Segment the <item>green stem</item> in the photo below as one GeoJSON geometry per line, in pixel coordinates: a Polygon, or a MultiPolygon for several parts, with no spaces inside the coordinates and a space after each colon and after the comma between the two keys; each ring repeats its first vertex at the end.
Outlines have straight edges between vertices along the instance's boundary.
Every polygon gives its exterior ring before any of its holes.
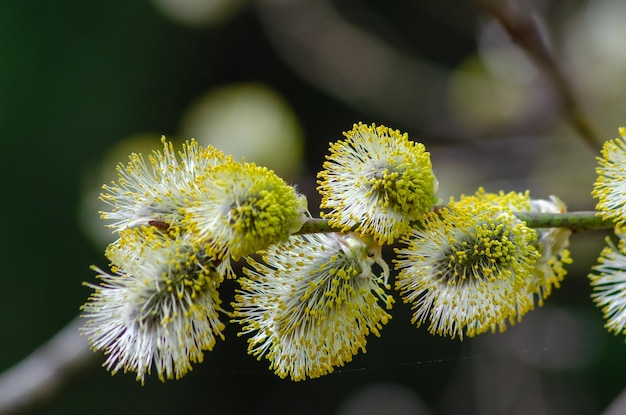
{"type": "MultiPolygon", "coordinates": [[[[604,219],[594,211],[579,211],[577,212],[555,213],[541,213],[515,212],[516,216],[530,227],[535,228],[568,228],[574,233],[581,233],[595,230],[612,229],[616,226],[613,219],[604,219]]],[[[326,220],[319,218],[310,218],[305,222],[300,230],[296,234],[324,233],[335,232],[341,232],[341,229],[331,227],[326,220]]]]}
{"type": "Polygon", "coordinates": [[[596,230],[611,229],[615,228],[615,223],[613,219],[604,219],[595,211],[580,211],[576,212],[556,213],[536,213],[516,212],[515,215],[521,220],[526,222],[527,226],[534,228],[550,228],[554,227],[567,228],[571,230],[575,233],[579,233],[596,230]]]}

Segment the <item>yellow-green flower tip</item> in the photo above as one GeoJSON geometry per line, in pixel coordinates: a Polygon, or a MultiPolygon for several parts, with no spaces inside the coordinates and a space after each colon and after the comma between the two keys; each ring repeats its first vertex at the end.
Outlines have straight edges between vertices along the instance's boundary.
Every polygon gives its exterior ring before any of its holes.
{"type": "Polygon", "coordinates": [[[205,199],[194,201],[185,211],[184,224],[195,234],[217,252],[228,254],[234,259],[252,254],[271,245],[285,240],[302,226],[307,208],[305,197],[297,193],[294,187],[288,185],[271,170],[251,163],[241,163],[234,162],[220,164],[214,168],[209,179],[202,184],[205,199]]]}
{"type": "Polygon", "coordinates": [[[318,177],[319,190],[322,196],[321,208],[330,210],[324,215],[331,225],[340,228],[345,231],[350,230],[373,236],[379,243],[391,243],[408,229],[409,223],[417,219],[437,202],[435,195],[437,188],[437,182],[433,172],[429,154],[423,144],[409,140],[408,134],[382,126],[359,124],[354,125],[352,130],[344,133],[346,138],[330,144],[330,153],[318,177]]]}

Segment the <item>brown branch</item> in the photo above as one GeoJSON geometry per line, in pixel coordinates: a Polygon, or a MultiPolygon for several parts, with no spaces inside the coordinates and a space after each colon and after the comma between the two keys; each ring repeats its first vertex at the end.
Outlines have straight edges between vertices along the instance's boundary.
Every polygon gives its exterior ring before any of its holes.
{"type": "Polygon", "coordinates": [[[556,58],[554,53],[547,40],[547,35],[537,15],[523,9],[516,3],[504,0],[474,0],[475,3],[498,20],[508,33],[512,40],[523,49],[526,53],[545,74],[556,92],[568,120],[584,141],[595,151],[599,151],[604,141],[583,111],[570,81],[565,75],[556,58]]]}
{"type": "Polygon", "coordinates": [[[619,395],[618,395],[604,411],[601,415],[622,415],[626,413],[626,389],[619,395]]]}
{"type": "Polygon", "coordinates": [[[82,323],[77,317],[53,337],[20,362],[0,375],[0,414],[23,414],[30,413],[42,408],[62,392],[66,387],[71,385],[81,374],[96,363],[99,355],[90,350],[86,339],[81,337],[78,330],[82,323]]]}

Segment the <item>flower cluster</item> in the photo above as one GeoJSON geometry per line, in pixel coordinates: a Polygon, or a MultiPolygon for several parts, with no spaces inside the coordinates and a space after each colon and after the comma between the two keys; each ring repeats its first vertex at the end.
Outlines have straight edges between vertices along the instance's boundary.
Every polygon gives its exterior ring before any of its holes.
{"type": "Polygon", "coordinates": [[[112,206],[112,211],[102,212],[102,218],[116,221],[111,226],[120,237],[107,248],[106,255],[111,263],[112,275],[96,268],[102,285],[87,284],[96,291],[82,308],[87,321],[82,330],[95,350],[103,350],[107,357],[105,364],[113,373],[119,370],[135,372],[141,382],[154,366],[159,378],[178,378],[191,369],[191,363],[201,361],[205,350],[211,350],[225,327],[219,316],[222,311],[218,288],[225,277],[234,277],[230,261],[285,240],[302,225],[306,211],[306,199],[269,170],[249,163],[239,163],[212,147],[201,148],[195,140],[185,143],[181,152],[175,153],[172,144],[163,139],[163,150],[155,152],[146,159],[141,154],[131,154],[129,164],[118,166],[118,181],[106,186],[100,198],[112,206]]]}
{"type": "MultiPolygon", "coordinates": [[[[569,242],[569,237],[572,233],[569,229],[557,227],[550,228],[533,228],[537,236],[535,247],[540,255],[535,264],[528,286],[528,292],[531,297],[531,304],[536,303],[541,307],[544,301],[551,293],[553,287],[559,288],[560,284],[567,272],[563,266],[572,262],[568,248],[569,242]]],[[[564,213],[568,210],[565,205],[560,199],[553,195],[547,199],[531,199],[528,191],[522,193],[510,192],[488,193],[481,187],[475,195],[462,197],[462,203],[475,203],[479,201],[486,201],[498,206],[503,206],[515,212],[546,213],[564,213]]]]}
{"type": "MultiPolygon", "coordinates": [[[[327,375],[366,349],[370,335],[380,336],[394,302],[392,287],[412,309],[412,322],[436,335],[462,339],[488,332],[503,331],[546,300],[562,282],[571,259],[567,244],[579,217],[569,213],[560,198],[532,199],[529,191],[490,193],[481,188],[473,194],[450,198],[445,205],[436,196],[438,185],[425,145],[410,140],[407,134],[382,126],[359,123],[330,145],[328,157],[317,177],[323,218],[310,218],[305,197],[265,167],[237,161],[212,147],[202,148],[194,140],[185,143],[179,153],[163,138],[163,149],[145,157],[133,153],[128,163],[118,165],[118,181],[105,186],[101,198],[113,208],[102,214],[119,237],[106,250],[111,272],[94,267],[101,284],[86,284],[95,291],[82,308],[86,322],[82,330],[93,348],[106,354],[105,366],[113,372],[132,371],[141,383],[153,369],[161,380],[181,377],[224,337],[225,323],[238,323],[251,355],[269,360],[269,367],[280,377],[297,381],[327,375]],[[225,278],[234,278],[239,285],[229,306],[222,304],[220,293],[225,278]],[[394,274],[383,258],[383,246],[394,244],[394,274]],[[242,259],[242,273],[233,263],[242,259]]],[[[626,334],[626,205],[625,190],[626,130],[619,130],[622,137],[607,143],[599,160],[598,177],[593,192],[604,221],[610,220],[621,240],[617,245],[609,240],[591,277],[594,301],[603,308],[609,330],[626,334]]]]}
{"type": "Polygon", "coordinates": [[[332,372],[335,366],[343,366],[361,349],[365,349],[367,335],[373,333],[378,336],[383,326],[391,316],[384,310],[392,307],[393,299],[385,290],[389,270],[378,252],[373,252],[369,245],[353,234],[345,235],[331,233],[293,236],[286,242],[274,246],[262,253],[263,263],[248,259],[251,268],[244,270],[247,277],[240,280],[242,289],[238,293],[234,304],[236,320],[243,324],[243,333],[255,332],[249,340],[249,353],[260,356],[265,355],[272,362],[271,366],[280,377],[290,376],[294,380],[303,380],[308,376],[313,378],[332,372]],[[382,276],[376,276],[371,268],[374,263],[381,265],[384,272],[382,276]]]}
{"type": "Polygon", "coordinates": [[[626,160],[626,128],[623,127],[619,129],[620,137],[613,140],[608,141],[603,145],[601,157],[598,158],[598,165],[596,172],[598,176],[593,188],[592,195],[599,200],[596,207],[603,217],[613,219],[622,224],[626,219],[626,199],[624,196],[626,193],[626,172],[625,168],[626,160]]]}
{"type": "Polygon", "coordinates": [[[607,246],[602,250],[597,264],[589,275],[594,291],[592,297],[595,303],[602,309],[606,322],[606,329],[617,334],[626,334],[626,245],[624,241],[626,234],[626,170],[624,166],[626,159],[626,128],[622,127],[619,131],[620,137],[607,141],[603,147],[601,157],[598,157],[597,177],[592,194],[598,199],[596,209],[603,218],[613,220],[615,227],[615,234],[620,238],[617,245],[607,238],[607,246]]]}
{"type": "Polygon", "coordinates": [[[624,240],[625,234],[619,234],[620,239],[617,246],[607,238],[607,245],[602,251],[600,255],[599,264],[594,267],[595,273],[590,274],[591,283],[594,287],[594,292],[592,296],[595,302],[603,311],[606,321],[606,328],[617,334],[621,333],[626,334],[626,248],[624,240]]]}
{"type": "Polygon", "coordinates": [[[179,378],[191,369],[190,363],[202,361],[202,350],[211,350],[216,342],[216,336],[223,338],[224,325],[217,314],[222,311],[218,288],[223,279],[205,250],[186,235],[181,235],[178,230],[165,233],[154,227],[129,228],[121,232],[120,239],[107,248],[107,256],[114,265],[112,275],[95,268],[104,284],[99,286],[88,284],[96,290],[83,309],[88,320],[83,329],[95,349],[103,349],[107,355],[105,365],[114,373],[120,369],[136,372],[138,380],[144,381],[145,374],[149,373],[153,364],[159,378],[179,378]]]}
{"type": "Polygon", "coordinates": [[[346,140],[340,140],[330,145],[330,153],[319,175],[319,190],[322,196],[321,208],[330,210],[325,216],[331,225],[338,227],[343,231],[353,230],[371,236],[381,243],[390,243],[407,231],[410,222],[418,219],[436,203],[435,193],[437,189],[437,182],[433,173],[429,154],[423,144],[410,141],[407,134],[381,126],[369,126],[359,123],[350,131],[345,133],[346,140]]]}
{"type": "MultiPolygon", "coordinates": [[[[428,330],[435,334],[454,337],[472,336],[488,331],[505,330],[507,321],[513,324],[534,307],[535,301],[540,305],[565,274],[563,263],[570,263],[565,241],[552,242],[551,237],[528,227],[515,216],[514,212],[531,211],[534,206],[551,206],[551,201],[530,199],[529,193],[486,193],[481,187],[475,195],[462,197],[457,202],[452,197],[447,206],[424,215],[419,226],[413,228],[401,241],[406,247],[397,249],[396,268],[400,270],[395,284],[406,302],[410,302],[414,308],[413,320],[418,326],[429,320],[428,330]]],[[[562,232],[567,236],[569,232],[555,228],[554,232],[562,232]]]]}

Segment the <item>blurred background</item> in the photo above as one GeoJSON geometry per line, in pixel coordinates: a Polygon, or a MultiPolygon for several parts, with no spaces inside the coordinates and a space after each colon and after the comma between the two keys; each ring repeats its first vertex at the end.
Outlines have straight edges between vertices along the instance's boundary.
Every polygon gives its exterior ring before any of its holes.
{"type": "MultiPolygon", "coordinates": [[[[3,181],[0,310],[0,372],[11,368],[71,322],[92,291],[81,283],[96,282],[90,264],[105,268],[104,247],[113,237],[98,218],[100,185],[115,178],[115,164],[126,161],[130,152],[148,153],[159,148],[161,134],[177,142],[193,137],[247,160],[267,165],[308,196],[312,214],[318,214],[314,175],[321,167],[329,141],[337,140],[358,121],[381,124],[405,131],[430,151],[442,199],[474,192],[481,185],[489,191],[530,189],[533,197],[559,196],[572,210],[593,210],[592,188],[597,149],[585,143],[565,120],[557,93],[542,72],[512,43],[502,26],[470,1],[380,0],[147,0],[92,2],[69,0],[45,2],[0,0],[0,173],[3,181]]],[[[601,249],[605,233],[572,236],[573,263],[561,288],[542,306],[504,334],[487,334],[461,341],[435,337],[410,325],[410,310],[398,299],[382,337],[369,339],[367,352],[327,377],[296,383],[275,377],[266,363],[247,355],[245,338],[236,337],[237,326],[184,379],[162,383],[151,377],[143,388],[130,373],[112,376],[100,366],[101,354],[84,361],[68,385],[31,411],[44,414],[232,414],[536,414],[601,414],[625,388],[626,348],[623,337],[606,333],[601,312],[591,302],[587,275],[601,249]]],[[[520,13],[536,17],[589,118],[605,140],[617,136],[617,128],[626,124],[626,3],[620,0],[537,0],[518,3],[520,13]]],[[[29,379],[39,378],[35,369],[29,379]]]]}

